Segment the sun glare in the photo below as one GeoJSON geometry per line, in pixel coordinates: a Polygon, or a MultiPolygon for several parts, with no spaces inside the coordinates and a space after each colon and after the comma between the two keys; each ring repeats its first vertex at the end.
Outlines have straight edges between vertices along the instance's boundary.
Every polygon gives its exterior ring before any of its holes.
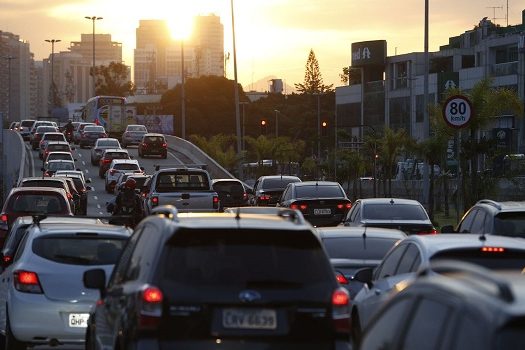
{"type": "Polygon", "coordinates": [[[185,16],[180,16],[173,18],[167,20],[171,35],[173,39],[187,39],[191,36],[193,27],[193,18],[189,14],[185,16]]]}

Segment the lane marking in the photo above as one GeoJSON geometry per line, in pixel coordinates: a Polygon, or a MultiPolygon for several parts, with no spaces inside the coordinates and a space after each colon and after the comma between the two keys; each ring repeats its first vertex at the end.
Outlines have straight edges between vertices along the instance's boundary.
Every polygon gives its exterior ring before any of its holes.
{"type": "Polygon", "coordinates": [[[85,169],[85,172],[86,174],[90,172],[89,171],[88,169],[85,169]]]}
{"type": "Polygon", "coordinates": [[[97,204],[97,208],[100,209],[101,209],[101,205],[99,204],[97,204]]]}
{"type": "Polygon", "coordinates": [[[98,200],[98,197],[96,196],[92,197],[95,199],[93,200],[98,200]]]}
{"type": "Polygon", "coordinates": [[[168,152],[168,154],[181,164],[183,164],[183,162],[177,157],[176,157],[174,153],[170,152],[168,152]]]}
{"type": "Polygon", "coordinates": [[[85,167],[86,164],[85,161],[82,161],[82,163],[85,167]]]}

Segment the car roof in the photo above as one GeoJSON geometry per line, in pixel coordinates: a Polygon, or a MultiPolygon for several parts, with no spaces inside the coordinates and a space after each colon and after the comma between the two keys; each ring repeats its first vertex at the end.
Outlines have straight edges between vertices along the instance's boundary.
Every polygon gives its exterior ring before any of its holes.
{"type": "Polygon", "coordinates": [[[46,222],[45,220],[40,222],[39,229],[35,231],[33,238],[50,234],[51,232],[53,235],[60,234],[72,234],[70,232],[91,234],[95,233],[100,234],[107,234],[114,235],[126,238],[130,237],[130,230],[124,226],[106,224],[99,221],[98,222],[79,222],[82,224],[80,227],[78,221],[74,220],[59,222],[46,222]]]}
{"type": "Polygon", "coordinates": [[[286,175],[267,175],[259,177],[259,180],[272,179],[299,179],[300,181],[300,178],[296,176],[286,175]]]}
{"type": "Polygon", "coordinates": [[[49,153],[48,156],[48,157],[53,154],[64,154],[71,155],[71,153],[66,151],[53,151],[49,153]]]}
{"type": "Polygon", "coordinates": [[[52,160],[46,161],[46,163],[65,163],[63,162],[67,163],[71,163],[74,164],[74,161],[70,160],[58,159],[54,159],[52,160]]]}
{"type": "Polygon", "coordinates": [[[149,133],[149,132],[145,134],[144,137],[153,136],[160,137],[158,136],[164,137],[164,134],[156,133],[149,133]]]}
{"type": "Polygon", "coordinates": [[[96,140],[96,144],[97,143],[100,141],[117,141],[118,143],[118,139],[114,138],[100,138],[96,140]]]}
{"type": "Polygon", "coordinates": [[[302,182],[298,182],[290,183],[290,186],[302,187],[305,186],[339,186],[341,185],[337,182],[329,181],[306,181],[302,182]]]}
{"type": "Polygon", "coordinates": [[[419,201],[411,199],[399,198],[361,198],[357,200],[359,201],[363,204],[403,204],[422,205],[419,201]]]}
{"type": "Polygon", "coordinates": [[[395,229],[384,228],[368,227],[357,227],[341,226],[339,227],[325,227],[317,228],[320,238],[330,238],[353,237],[360,238],[358,237],[377,238],[403,239],[407,237],[405,233],[399,230],[395,229]]]}
{"type": "Polygon", "coordinates": [[[104,150],[104,154],[107,153],[111,153],[109,152],[114,153],[112,152],[124,153],[129,154],[128,150],[124,149],[110,148],[104,150]]]}
{"type": "Polygon", "coordinates": [[[525,211],[525,201],[502,201],[500,202],[487,199],[483,199],[476,202],[475,206],[482,206],[487,207],[495,211],[502,212],[506,212],[525,211]]]}
{"type": "Polygon", "coordinates": [[[63,179],[59,179],[52,177],[26,177],[21,180],[21,183],[28,181],[64,181],[63,179]]]}
{"type": "Polygon", "coordinates": [[[70,144],[66,141],[49,141],[46,146],[46,147],[52,145],[68,145],[70,144]]]}
{"type": "Polygon", "coordinates": [[[237,182],[243,184],[243,182],[241,180],[233,178],[219,178],[221,179],[214,178],[216,179],[212,179],[212,184],[214,184],[220,182],[237,182]]]}
{"type": "Polygon", "coordinates": [[[45,136],[46,135],[62,135],[63,137],[63,133],[59,132],[55,132],[57,131],[53,132],[47,132],[43,135],[45,136]]]}

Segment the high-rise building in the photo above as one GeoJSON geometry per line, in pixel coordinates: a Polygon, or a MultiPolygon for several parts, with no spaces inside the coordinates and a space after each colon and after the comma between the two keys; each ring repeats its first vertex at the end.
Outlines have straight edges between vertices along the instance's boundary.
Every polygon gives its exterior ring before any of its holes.
{"type": "Polygon", "coordinates": [[[220,21],[220,17],[213,15],[207,16],[196,16],[194,24],[194,30],[191,41],[195,48],[197,61],[196,66],[196,75],[199,76],[207,75],[222,76],[224,75],[224,29],[223,25],[220,21]]]}
{"type": "MultiPolygon", "coordinates": [[[[111,62],[122,62],[122,43],[111,41],[111,34],[95,34],[95,60],[97,65],[107,65],[111,62]]],[[[81,34],[81,41],[77,41],[71,42],[69,50],[73,53],[78,53],[84,58],[92,60],[93,54],[93,34],[81,34]]]]}

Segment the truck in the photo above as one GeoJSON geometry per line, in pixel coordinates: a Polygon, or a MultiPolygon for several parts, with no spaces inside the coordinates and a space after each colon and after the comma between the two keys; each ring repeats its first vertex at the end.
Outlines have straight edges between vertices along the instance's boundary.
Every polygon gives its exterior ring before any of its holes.
{"type": "Polygon", "coordinates": [[[172,205],[176,207],[179,212],[218,212],[220,206],[218,194],[212,189],[212,182],[209,174],[205,169],[194,167],[182,166],[162,169],[157,168],[157,170],[147,182],[144,186],[144,208],[145,214],[150,215],[155,207],[163,205],[172,205]]]}
{"type": "Polygon", "coordinates": [[[128,124],[128,119],[126,113],[126,101],[124,97],[116,96],[95,96],[88,100],[82,112],[82,122],[91,122],[103,126],[110,137],[121,139],[121,137],[128,124]]]}

